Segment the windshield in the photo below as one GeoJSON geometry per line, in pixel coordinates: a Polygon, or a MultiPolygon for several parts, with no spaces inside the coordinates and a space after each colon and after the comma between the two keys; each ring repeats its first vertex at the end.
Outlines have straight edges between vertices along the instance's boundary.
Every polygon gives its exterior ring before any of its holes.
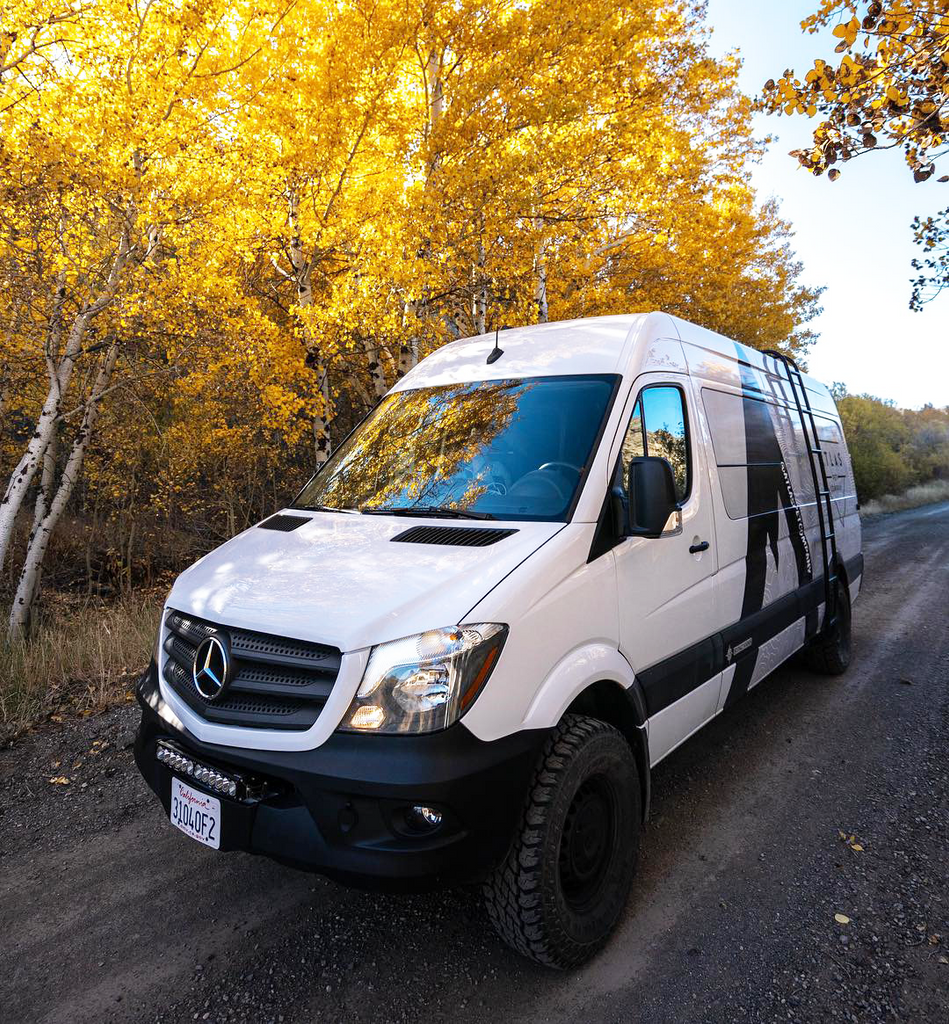
{"type": "Polygon", "coordinates": [[[387,396],[358,429],[339,447],[296,499],[296,507],[342,509],[373,513],[450,515],[460,517],[565,521],[584,475],[606,415],[617,378],[612,375],[584,375],[457,383],[395,393],[387,396]]]}

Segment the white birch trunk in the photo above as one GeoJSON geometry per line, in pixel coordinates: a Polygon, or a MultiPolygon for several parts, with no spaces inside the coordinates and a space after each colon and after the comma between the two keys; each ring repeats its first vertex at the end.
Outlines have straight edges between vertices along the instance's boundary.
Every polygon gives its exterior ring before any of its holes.
{"type": "MultiPolygon", "coordinates": [[[[327,461],[331,451],[329,424],[333,414],[332,396],[327,372],[318,343],[313,336],[305,317],[300,317],[306,355],[306,364],[317,373],[319,381],[319,404],[314,416],[313,427],[316,465],[321,465],[327,461]]],[[[312,261],[304,252],[299,222],[299,196],[293,191],[290,196],[288,218],[291,230],[290,255],[296,289],[297,306],[304,310],[310,308],[313,302],[312,279],[312,261]]]]}
{"type": "Polygon", "coordinates": [[[418,362],[419,348],[419,340],[417,336],[413,336],[408,342],[401,345],[400,349],[398,371],[397,376],[400,378],[410,371],[418,362]]]}
{"type": "MultiPolygon", "coordinates": [[[[434,48],[430,51],[426,66],[426,82],[429,93],[429,122],[428,129],[430,137],[436,127],[444,112],[444,85],[440,76],[443,54],[434,48]]],[[[439,159],[436,150],[429,160],[429,176],[438,167],[439,159]]]]}
{"type": "MultiPolygon", "coordinates": [[[[424,79],[427,91],[429,112],[428,137],[430,138],[444,112],[444,87],[441,75],[442,63],[444,52],[433,48],[430,52],[426,62],[424,79]]],[[[416,334],[400,347],[396,378],[401,378],[419,362],[420,337],[416,334]]],[[[423,297],[412,300],[406,304],[406,313],[418,322],[427,316],[428,310],[423,288],[423,297]]],[[[426,173],[426,187],[440,164],[440,156],[437,150],[433,150],[429,158],[426,173]]],[[[428,254],[429,243],[427,239],[422,245],[423,252],[428,254]]]]}
{"type": "Polygon", "coordinates": [[[55,432],[43,456],[43,465],[34,508],[34,516],[30,534],[30,540],[34,536],[39,526],[47,514],[55,478],[56,454],[56,435],[55,432]]]}
{"type": "Polygon", "coordinates": [[[3,497],[0,501],[0,566],[4,561],[9,549],[16,517],[51,439],[60,409],[60,393],[55,377],[51,380],[47,397],[33,433],[22,456],[10,477],[3,497]]]}
{"type": "Polygon", "coordinates": [[[70,382],[89,327],[95,318],[114,298],[133,249],[131,233],[134,222],[134,207],[127,210],[118,245],[108,276],[95,299],[85,304],[71,325],[61,355],[58,348],[61,329],[60,315],[65,297],[65,287],[62,279],[58,280],[46,349],[46,359],[49,383],[48,392],[32,435],[21,458],[12,472],[0,503],[0,566],[4,563],[11,541],[16,517],[53,436],[61,410],[62,397],[70,382]]]}
{"type": "MultiPolygon", "coordinates": [[[[539,242],[535,259],[535,302],[537,313],[537,323],[548,323],[547,273],[548,273],[546,254],[547,248],[547,239],[542,236],[539,242]]],[[[536,221],[536,227],[543,228],[542,221],[536,221]]]]}
{"type": "Polygon", "coordinates": [[[84,409],[82,420],[55,493],[30,539],[13,602],[8,627],[8,640],[22,638],[26,633],[37,594],[41,570],[50,539],[75,488],[97,416],[100,399],[111,378],[118,352],[118,342],[113,342],[102,362],[84,409]]]}
{"type": "Polygon", "coordinates": [[[486,332],[487,295],[486,288],[482,286],[477,291],[474,297],[473,304],[473,321],[474,333],[480,335],[486,332]]]}
{"type": "Polygon", "coordinates": [[[487,287],[484,274],[485,254],[483,245],[479,243],[478,250],[478,261],[475,268],[475,279],[482,282],[475,292],[473,299],[473,323],[475,334],[485,334],[487,327],[486,321],[488,300],[487,287]]]}
{"type": "Polygon", "coordinates": [[[368,368],[372,387],[371,392],[373,400],[377,401],[386,394],[388,389],[384,370],[382,366],[380,349],[375,346],[368,346],[367,351],[368,368]]]}
{"type": "Polygon", "coordinates": [[[315,449],[315,464],[319,466],[327,461],[331,452],[331,444],[329,428],[332,406],[328,382],[328,376],[324,366],[320,365],[317,369],[321,374],[320,389],[320,407],[314,418],[313,428],[315,449]]]}

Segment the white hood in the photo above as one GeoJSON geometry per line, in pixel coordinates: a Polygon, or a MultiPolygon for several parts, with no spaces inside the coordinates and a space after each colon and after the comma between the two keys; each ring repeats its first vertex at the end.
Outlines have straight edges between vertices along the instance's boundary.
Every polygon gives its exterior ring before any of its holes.
{"type": "Polygon", "coordinates": [[[252,527],[205,556],[178,577],[167,602],[170,607],[220,624],[330,644],[348,652],[429,629],[459,623],[482,598],[524,560],[563,527],[563,523],[525,522],[504,523],[316,512],[288,509],[287,514],[309,516],[311,521],[289,533],[252,527]],[[518,530],[514,534],[484,548],[393,542],[391,538],[416,526],[500,527],[518,530]]]}

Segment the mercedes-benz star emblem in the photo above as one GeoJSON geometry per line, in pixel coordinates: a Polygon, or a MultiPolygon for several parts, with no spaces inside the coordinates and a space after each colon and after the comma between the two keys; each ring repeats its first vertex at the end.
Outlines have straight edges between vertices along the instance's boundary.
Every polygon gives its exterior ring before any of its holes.
{"type": "Polygon", "coordinates": [[[205,638],[196,649],[193,664],[193,682],[199,694],[209,702],[220,697],[229,681],[230,661],[226,642],[220,635],[212,634],[205,638]]]}

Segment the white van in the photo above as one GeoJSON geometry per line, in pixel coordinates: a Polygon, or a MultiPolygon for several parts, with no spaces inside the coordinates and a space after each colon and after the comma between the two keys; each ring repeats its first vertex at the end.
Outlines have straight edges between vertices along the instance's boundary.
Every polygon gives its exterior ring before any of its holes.
{"type": "Polygon", "coordinates": [[[179,576],[168,598],[155,659],[138,686],[144,715],[135,748],[138,766],[178,828],[215,850],[248,850],[358,885],[409,889],[480,880],[492,922],[514,949],[552,967],[576,965],[602,946],[625,906],[649,799],[651,768],[797,650],[818,671],[841,673],[850,659],[850,612],[863,572],[854,478],[835,405],[827,390],[778,353],[764,354],[665,314],[653,313],[532,326],[456,342],[439,349],[404,376],[287,507],[209,554],[179,576]]]}

